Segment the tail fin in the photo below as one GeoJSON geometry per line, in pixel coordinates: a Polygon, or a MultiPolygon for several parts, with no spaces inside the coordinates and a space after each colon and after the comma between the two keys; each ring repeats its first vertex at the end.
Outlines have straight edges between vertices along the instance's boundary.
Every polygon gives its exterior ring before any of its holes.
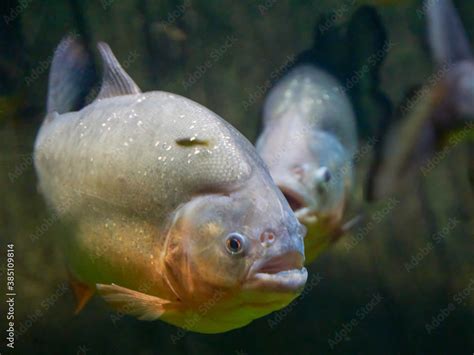
{"type": "Polygon", "coordinates": [[[95,78],[95,72],[93,60],[91,55],[82,42],[72,36],[68,36],[63,39],[58,46],[54,54],[49,77],[47,107],[47,113],[56,112],[60,114],[79,109],[83,102],[88,91],[91,87],[95,78]]]}
{"type": "Polygon", "coordinates": [[[463,60],[472,58],[472,53],[468,38],[464,29],[460,18],[451,0],[425,0],[427,12],[428,32],[428,40],[435,60],[438,66],[441,66],[463,60]]]}

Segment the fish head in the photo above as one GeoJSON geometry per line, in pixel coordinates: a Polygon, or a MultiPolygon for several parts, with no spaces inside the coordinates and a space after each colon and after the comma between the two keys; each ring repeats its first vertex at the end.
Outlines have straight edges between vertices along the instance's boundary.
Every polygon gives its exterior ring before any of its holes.
{"type": "Polygon", "coordinates": [[[323,132],[312,132],[300,142],[289,143],[283,151],[279,153],[279,159],[273,159],[267,154],[264,159],[269,162],[269,168],[273,179],[286,198],[289,204],[300,220],[306,224],[315,218],[324,217],[339,218],[342,213],[347,191],[352,179],[352,164],[344,147],[330,134],[323,132]]]}
{"type": "MultiPolygon", "coordinates": [[[[175,217],[167,243],[166,258],[167,268],[172,275],[169,279],[182,298],[197,301],[210,298],[218,290],[225,292],[233,304],[240,304],[240,307],[251,304],[265,314],[287,304],[300,293],[307,279],[307,272],[304,266],[304,243],[305,227],[300,224],[281,193],[271,180],[267,172],[263,174],[254,174],[249,180],[235,190],[197,196],[180,208],[175,217]]],[[[253,314],[247,322],[255,318],[255,312],[250,312],[253,314]]]]}

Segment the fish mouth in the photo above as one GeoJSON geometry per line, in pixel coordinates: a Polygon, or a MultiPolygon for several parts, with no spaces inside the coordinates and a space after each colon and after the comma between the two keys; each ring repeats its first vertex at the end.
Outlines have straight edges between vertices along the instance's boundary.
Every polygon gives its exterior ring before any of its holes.
{"type": "Polygon", "coordinates": [[[253,275],[249,281],[247,287],[250,288],[270,290],[280,292],[299,293],[304,287],[308,276],[306,268],[304,266],[304,257],[300,252],[292,251],[264,261],[252,268],[251,273],[253,275]]]}
{"type": "Polygon", "coordinates": [[[279,185],[279,187],[299,221],[304,224],[313,224],[317,222],[318,218],[317,214],[314,208],[314,202],[310,202],[306,199],[304,195],[296,190],[285,186],[279,185]]]}
{"type": "Polygon", "coordinates": [[[282,192],[288,203],[294,212],[295,212],[304,208],[306,204],[305,203],[304,197],[299,193],[294,190],[284,186],[278,186],[282,192]]]}

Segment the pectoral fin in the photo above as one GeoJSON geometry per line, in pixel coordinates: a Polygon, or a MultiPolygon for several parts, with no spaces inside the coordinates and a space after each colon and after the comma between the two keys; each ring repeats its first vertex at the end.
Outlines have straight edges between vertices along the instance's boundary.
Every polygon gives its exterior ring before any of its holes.
{"type": "Polygon", "coordinates": [[[160,298],[142,293],[129,289],[113,284],[108,285],[102,284],[97,284],[96,286],[99,293],[111,306],[126,314],[134,316],[141,320],[145,320],[150,321],[158,319],[165,311],[165,306],[171,302],[160,298]]]}

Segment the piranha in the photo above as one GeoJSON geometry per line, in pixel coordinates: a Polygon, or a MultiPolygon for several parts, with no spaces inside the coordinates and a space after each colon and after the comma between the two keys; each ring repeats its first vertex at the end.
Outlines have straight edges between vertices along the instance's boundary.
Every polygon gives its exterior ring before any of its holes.
{"type": "Polygon", "coordinates": [[[431,50],[435,71],[419,91],[402,106],[402,115],[386,137],[383,150],[383,162],[378,170],[374,185],[375,196],[382,198],[392,195],[398,186],[412,174],[420,171],[424,176],[429,170],[430,161],[436,153],[457,140],[457,135],[472,136],[474,120],[474,57],[470,43],[456,9],[450,0],[424,0],[423,9],[426,13],[427,31],[427,41],[431,50]]]}
{"type": "Polygon", "coordinates": [[[443,125],[445,129],[452,129],[454,125],[462,124],[459,119],[473,119],[474,115],[474,58],[468,37],[453,3],[449,0],[440,0],[436,1],[426,1],[427,15],[427,24],[428,40],[436,66],[438,71],[442,73],[440,85],[444,94],[438,96],[437,106],[432,119],[438,128],[443,125]],[[444,98],[439,101],[439,96],[444,98]]]}
{"type": "Polygon", "coordinates": [[[55,52],[49,79],[47,114],[35,141],[34,158],[40,190],[55,213],[73,228],[71,234],[63,237],[65,255],[80,309],[96,291],[115,309],[143,320],[161,320],[192,331],[207,333],[218,333],[244,326],[253,320],[285,306],[301,293],[307,278],[304,262],[304,227],[300,224],[251,144],[239,132],[217,115],[194,101],[175,94],[159,91],[143,93],[121,66],[106,43],[98,43],[104,69],[102,85],[96,100],[77,111],[72,111],[83,93],[84,73],[92,57],[78,39],[66,38],[55,52]]]}
{"type": "Polygon", "coordinates": [[[263,110],[263,131],[256,143],[257,151],[266,163],[275,182],[282,191],[301,222],[306,226],[308,231],[305,240],[306,262],[310,263],[330,242],[343,233],[342,222],[344,212],[353,183],[353,173],[352,158],[357,146],[357,139],[354,114],[349,100],[336,79],[312,65],[303,64],[294,68],[275,84],[265,99],[263,110]]]}

